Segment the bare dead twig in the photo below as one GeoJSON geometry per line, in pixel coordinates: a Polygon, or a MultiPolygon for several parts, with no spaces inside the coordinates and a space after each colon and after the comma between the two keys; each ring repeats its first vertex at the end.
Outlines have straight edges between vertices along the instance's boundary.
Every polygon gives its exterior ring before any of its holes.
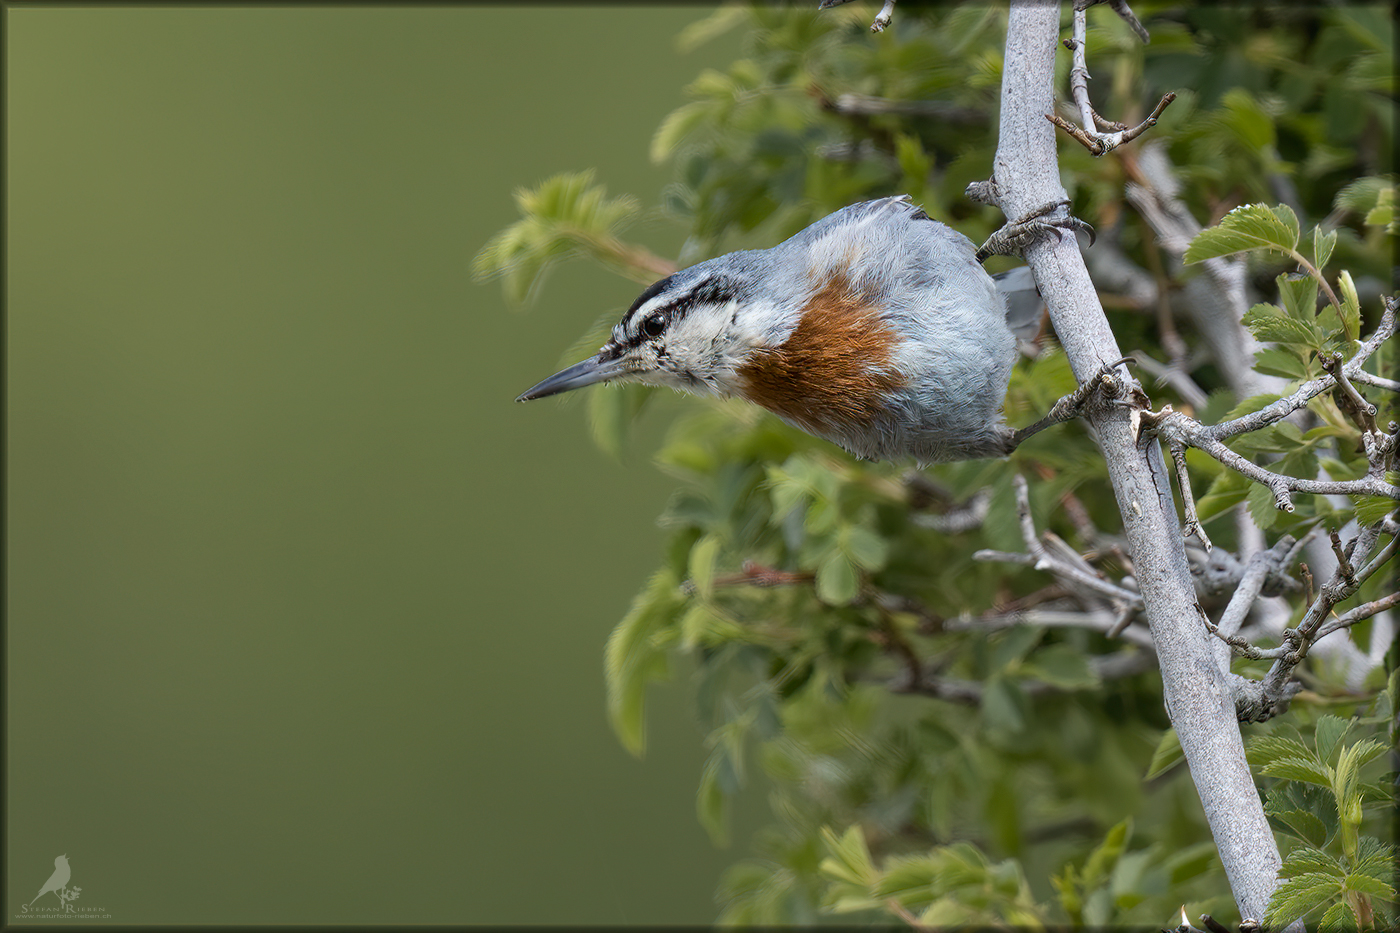
{"type": "Polygon", "coordinates": [[[1185,446],[1179,443],[1169,444],[1169,450],[1173,460],[1186,521],[1182,531],[1183,538],[1194,534],[1208,553],[1212,548],[1212,543],[1204,531],[1198,518],[1193,494],[1191,488],[1189,474],[1185,457],[1185,446]]]}
{"type": "MultiPolygon", "coordinates": [[[[1064,40],[1064,45],[1073,52],[1073,62],[1070,74],[1071,92],[1079,112],[1082,126],[1078,126],[1054,113],[1045,114],[1046,118],[1084,146],[1091,154],[1098,157],[1134,139],[1156,124],[1162,112],[1176,98],[1174,93],[1166,94],[1147,118],[1135,127],[1130,128],[1124,124],[1106,120],[1092,106],[1088,91],[1089,74],[1086,61],[1087,7],[1103,0],[1075,0],[1071,39],[1064,40]]],[[[1107,0],[1110,6],[1132,26],[1143,41],[1149,41],[1147,32],[1122,0],[1107,0]]]]}
{"type": "Polygon", "coordinates": [[[1106,580],[1091,568],[1087,569],[1047,550],[1037,534],[1031,516],[1028,490],[1025,478],[1017,474],[1012,478],[1017,498],[1018,519],[1027,549],[1027,553],[1007,552],[985,549],[973,553],[973,560],[1022,563],[1053,574],[1072,586],[1093,591],[1125,606],[1141,607],[1143,603],[1139,594],[1106,580]]]}

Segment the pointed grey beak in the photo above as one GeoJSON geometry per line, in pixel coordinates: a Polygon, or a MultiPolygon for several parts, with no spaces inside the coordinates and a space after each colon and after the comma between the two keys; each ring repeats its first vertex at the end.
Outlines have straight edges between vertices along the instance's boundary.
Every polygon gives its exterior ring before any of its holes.
{"type": "Polygon", "coordinates": [[[520,395],[515,401],[523,402],[557,394],[590,385],[611,380],[626,375],[628,371],[620,357],[602,361],[598,355],[567,368],[549,377],[520,395]]]}

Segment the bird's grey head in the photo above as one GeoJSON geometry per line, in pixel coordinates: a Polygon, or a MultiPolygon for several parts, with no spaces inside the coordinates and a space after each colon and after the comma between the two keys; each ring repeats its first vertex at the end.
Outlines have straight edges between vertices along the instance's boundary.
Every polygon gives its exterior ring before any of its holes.
{"type": "Polygon", "coordinates": [[[519,396],[518,401],[527,401],[598,383],[624,381],[664,386],[688,392],[726,394],[734,390],[735,370],[753,346],[762,345],[766,335],[754,324],[772,319],[764,312],[768,307],[753,284],[751,254],[733,253],[687,268],[649,286],[632,305],[597,354],[546,379],[519,396]]]}

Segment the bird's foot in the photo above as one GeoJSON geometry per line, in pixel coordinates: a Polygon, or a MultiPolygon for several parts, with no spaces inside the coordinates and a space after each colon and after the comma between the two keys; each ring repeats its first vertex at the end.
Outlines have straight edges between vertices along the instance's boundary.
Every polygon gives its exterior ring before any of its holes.
{"type": "Polygon", "coordinates": [[[1074,232],[1082,230],[1088,234],[1091,246],[1095,239],[1093,226],[1069,214],[1061,218],[1043,219],[1047,215],[1069,206],[1067,198],[1047,203],[1016,221],[1009,222],[991,235],[975,254],[979,263],[994,255],[1021,256],[1025,247],[1036,240],[1053,234],[1059,238],[1067,231],[1074,232]]]}
{"type": "Polygon", "coordinates": [[[1082,414],[1094,396],[1101,393],[1109,399],[1118,398],[1122,393],[1122,386],[1114,374],[1117,368],[1126,364],[1136,364],[1136,358],[1125,357],[1101,367],[1094,375],[1080,385],[1072,392],[1056,401],[1046,416],[1031,425],[1013,432],[1010,439],[1009,449],[1014,449],[1030,437],[1051,426],[1072,420],[1082,414]]]}

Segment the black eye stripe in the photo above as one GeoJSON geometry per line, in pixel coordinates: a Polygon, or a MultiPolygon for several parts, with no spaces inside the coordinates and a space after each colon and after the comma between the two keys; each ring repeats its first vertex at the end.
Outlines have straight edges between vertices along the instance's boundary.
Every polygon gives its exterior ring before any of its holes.
{"type": "Polygon", "coordinates": [[[721,277],[703,279],[676,295],[665,303],[649,309],[644,315],[639,314],[640,309],[658,296],[678,286],[674,274],[651,285],[636,300],[623,318],[622,330],[631,332],[632,336],[625,340],[626,345],[635,346],[659,336],[675,321],[686,316],[695,305],[703,303],[726,304],[734,298],[735,284],[721,277]]]}

